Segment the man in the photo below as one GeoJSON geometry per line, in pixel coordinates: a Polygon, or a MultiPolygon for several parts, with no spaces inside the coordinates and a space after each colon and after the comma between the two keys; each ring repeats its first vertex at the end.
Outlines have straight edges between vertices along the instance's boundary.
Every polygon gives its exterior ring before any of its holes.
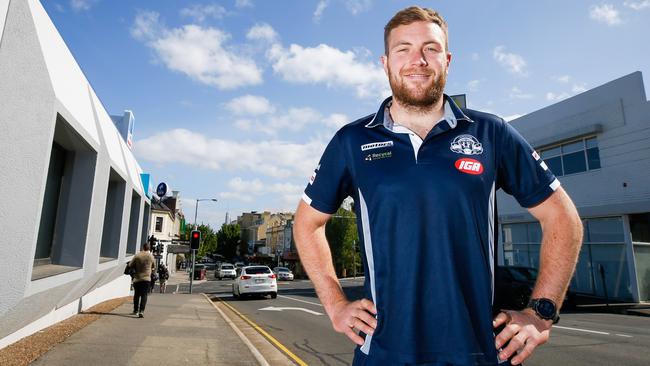
{"type": "Polygon", "coordinates": [[[539,344],[546,342],[574,269],[582,238],[582,225],[571,200],[537,154],[509,124],[494,115],[460,108],[443,93],[451,57],[448,47],[447,24],[434,10],[411,7],[397,13],[384,28],[385,55],[380,58],[394,95],[383,102],[376,113],[344,126],[329,143],[296,211],[294,233],[301,260],[336,331],[343,333],[358,345],[354,357],[354,365],[472,365],[521,364],[539,344]],[[500,188],[514,196],[541,224],[543,231],[539,275],[529,308],[522,311],[504,311],[492,318],[495,254],[495,191],[500,188]],[[328,220],[347,196],[354,198],[365,271],[366,299],[351,302],[344,295],[335,273],[324,229],[328,220]]]}
{"type": "Polygon", "coordinates": [[[132,315],[138,315],[139,318],[143,318],[148,296],[151,277],[155,267],[155,260],[150,251],[150,246],[149,242],[145,242],[142,251],[136,254],[129,264],[129,266],[135,269],[135,273],[133,277],[134,297],[133,302],[134,306],[132,315]]]}

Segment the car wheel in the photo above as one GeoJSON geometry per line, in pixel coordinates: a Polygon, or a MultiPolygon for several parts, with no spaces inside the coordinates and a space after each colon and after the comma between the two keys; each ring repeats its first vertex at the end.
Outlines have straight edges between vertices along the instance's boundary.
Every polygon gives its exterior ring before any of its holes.
{"type": "Polygon", "coordinates": [[[273,292],[275,293],[271,293],[271,297],[272,299],[276,299],[277,297],[277,292],[273,292]]]}

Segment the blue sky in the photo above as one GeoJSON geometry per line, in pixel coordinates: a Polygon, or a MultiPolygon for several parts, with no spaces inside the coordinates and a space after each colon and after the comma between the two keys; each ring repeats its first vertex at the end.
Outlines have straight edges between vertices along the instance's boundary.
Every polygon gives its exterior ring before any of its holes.
{"type": "MultiPolygon", "coordinates": [[[[46,10],[110,114],[120,114],[127,108],[135,113],[134,152],[144,170],[151,173],[155,183],[164,181],[181,193],[186,216],[193,218],[195,198],[219,198],[217,203],[201,202],[198,221],[219,227],[228,211],[231,218],[248,210],[292,211],[327,142],[341,125],[374,112],[389,89],[378,59],[383,53],[383,26],[396,11],[414,3],[406,0],[230,0],[226,1],[116,0],[42,0],[46,10]]],[[[427,1],[420,4],[439,10],[449,23],[452,60],[446,93],[467,95],[468,107],[491,112],[510,120],[635,71],[643,71],[645,86],[650,85],[650,47],[646,41],[650,30],[650,0],[603,1],[427,1]]]]}

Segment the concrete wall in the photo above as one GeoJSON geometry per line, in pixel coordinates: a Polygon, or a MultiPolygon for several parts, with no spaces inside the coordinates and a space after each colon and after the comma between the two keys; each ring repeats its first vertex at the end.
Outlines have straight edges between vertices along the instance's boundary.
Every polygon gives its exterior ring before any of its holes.
{"type": "MultiPolygon", "coordinates": [[[[601,169],[559,177],[562,185],[574,201],[582,216],[599,216],[646,212],[650,206],[650,146],[647,142],[650,137],[650,102],[646,101],[641,72],[635,72],[553,105],[514,120],[510,122],[536,149],[582,136],[596,134],[600,153],[601,169]]],[[[513,198],[499,191],[498,198],[499,214],[502,222],[529,220],[525,209],[521,208],[513,198]]]]}
{"type": "MultiPolygon", "coordinates": [[[[140,179],[141,169],[117,131],[105,109],[40,3],[36,0],[0,0],[0,122],[3,132],[0,136],[0,187],[3,193],[3,207],[0,211],[0,225],[3,229],[3,236],[0,240],[0,269],[3,279],[0,283],[0,348],[22,337],[106,299],[128,295],[130,279],[122,274],[124,264],[129,258],[125,256],[129,224],[131,194],[135,191],[142,199],[140,205],[144,205],[146,199],[140,179]],[[60,194],[56,234],[51,266],[34,266],[34,259],[53,140],[66,140],[74,150],[74,167],[65,191],[60,194]],[[119,242],[116,258],[103,263],[99,261],[109,177],[112,168],[125,183],[121,213],[111,225],[121,225],[117,234],[119,242]]],[[[143,208],[138,210],[136,239],[143,237],[143,208]]]]}

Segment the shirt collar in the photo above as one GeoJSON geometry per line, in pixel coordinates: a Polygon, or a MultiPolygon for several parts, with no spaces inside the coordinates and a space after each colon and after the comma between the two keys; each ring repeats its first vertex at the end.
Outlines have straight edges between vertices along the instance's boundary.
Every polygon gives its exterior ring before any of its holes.
{"type": "MultiPolygon", "coordinates": [[[[474,121],[467,117],[464,113],[448,95],[444,94],[445,102],[443,106],[444,110],[443,118],[439,122],[443,120],[447,121],[447,122],[451,128],[455,128],[458,120],[463,120],[474,123],[474,121]]],[[[373,118],[365,127],[372,128],[381,125],[385,126],[387,129],[391,130],[394,123],[387,110],[392,102],[392,96],[383,101],[378,111],[373,118]]]]}

